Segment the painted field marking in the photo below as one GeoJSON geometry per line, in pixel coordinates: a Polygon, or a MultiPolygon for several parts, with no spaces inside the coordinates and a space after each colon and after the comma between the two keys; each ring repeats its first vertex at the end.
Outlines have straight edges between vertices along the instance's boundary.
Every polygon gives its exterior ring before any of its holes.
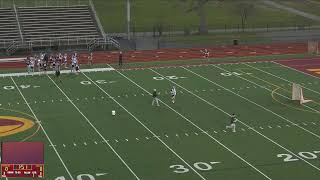
{"type": "MultiPolygon", "coordinates": [[[[212,81],[198,74],[199,77],[201,77],[209,82],[210,82],[220,87],[222,87],[227,91],[238,96],[247,101],[252,103],[261,108],[273,114],[287,122],[288,122],[293,125],[294,125],[299,128],[307,132],[320,139],[320,137],[319,135],[308,130],[303,127],[302,127],[291,121],[285,117],[282,116],[263,106],[245,97],[235,93],[232,91],[215,82],[212,81]]],[[[260,87],[261,87],[260,85],[247,79],[240,76],[235,76],[237,77],[251,83],[256,85],[260,87]]],[[[228,70],[222,68],[214,65],[213,66],[221,70],[228,72],[228,70]]],[[[197,75],[196,73],[188,69],[186,69],[186,70],[195,74],[196,75],[197,75]]]]}
{"type": "MultiPolygon", "coordinates": [[[[250,74],[249,76],[250,76],[261,81],[265,82],[266,84],[270,84],[265,86],[260,85],[261,89],[262,88],[270,92],[272,93],[270,94],[276,94],[286,99],[290,100],[292,99],[288,97],[277,92],[275,91],[278,89],[273,90],[267,89],[269,88],[273,88],[271,87],[273,86],[278,87],[276,88],[281,89],[287,92],[291,92],[277,85],[265,80],[254,75],[250,74]],[[270,86],[268,85],[272,85],[272,86],[270,86]]],[[[317,110],[311,107],[304,104],[301,105],[315,112],[316,113],[320,113],[320,111],[317,110]]],[[[241,78],[251,83],[259,86],[259,84],[256,83],[245,78],[241,78]]],[[[241,70],[240,70],[240,71],[244,72],[241,70]]]]}
{"type": "MultiPolygon", "coordinates": [[[[201,128],[193,122],[183,115],[164,102],[160,99],[160,102],[164,104],[167,107],[173,111],[184,119],[189,123],[198,129],[202,132],[203,132],[209,137],[224,148],[231,153],[247,164],[251,167],[256,171],[262,175],[267,179],[271,180],[272,179],[265,174],[250,163],[236,153],[234,152],[229,148],[219,141],[207,132],[201,128]]],[[[141,89],[148,94],[151,95],[151,93],[142,87],[134,81],[120,72],[121,71],[115,70],[116,72],[129,81],[141,89]]],[[[152,69],[149,70],[153,71],[152,69]]]]}
{"type": "MultiPolygon", "coordinates": [[[[21,73],[12,73],[0,74],[0,77],[16,77],[27,76],[44,75],[55,74],[55,71],[47,71],[46,73],[44,72],[37,72],[29,73],[25,72],[21,73]]],[[[115,69],[111,67],[109,68],[100,68],[86,69],[82,69],[81,72],[105,72],[112,71],[115,69]]],[[[72,72],[69,70],[60,70],[61,74],[69,74],[72,72]]],[[[36,85],[35,88],[37,87],[36,85]]]]}
{"type": "Polygon", "coordinates": [[[282,64],[274,61],[270,61],[273,63],[281,66],[292,70],[306,75],[313,77],[313,78],[320,79],[320,77],[316,76],[313,75],[302,71],[300,71],[296,69],[282,64]]]}
{"type": "MultiPolygon", "coordinates": [[[[262,72],[270,75],[277,78],[292,84],[294,82],[287,79],[281,77],[273,74],[271,73],[258,68],[245,63],[244,63],[245,65],[252,68],[262,72]]],[[[314,90],[304,86],[301,86],[304,88],[308,90],[318,94],[320,95],[320,92],[314,90]]],[[[309,81],[308,85],[310,83],[309,81]]],[[[284,67],[283,65],[282,67],[284,67]]],[[[285,67],[287,67],[286,65],[285,67]]]]}
{"type": "MultiPolygon", "coordinates": [[[[71,180],[75,180],[74,179],[71,174],[69,170],[61,157],[59,153],[55,147],[47,133],[41,123],[38,123],[45,135],[55,152],[62,164],[69,176],[71,180]]],[[[39,120],[31,107],[27,101],[25,97],[22,93],[20,89],[13,78],[14,77],[10,77],[12,81],[16,87],[21,96],[30,110],[36,120],[36,121],[40,121],[39,120]]]]}
{"type": "Polygon", "coordinates": [[[140,180],[140,179],[130,167],[116,151],[107,141],[104,137],[91,122],[83,113],[73,102],[67,95],[52,79],[48,74],[47,76],[51,81],[60,91],[69,101],[75,108],[84,118],[95,131],[103,140],[109,147],[120,160],[127,168],[132,174],[135,178],[135,179],[140,180]]]}
{"type": "MultiPolygon", "coordinates": [[[[190,132],[186,132],[183,134],[187,137],[188,137],[192,136],[189,134],[196,134],[194,135],[198,136],[200,135],[196,132],[194,132],[188,131],[190,132]]],[[[129,142],[129,140],[130,139],[121,137],[117,139],[114,139],[114,141],[119,143],[123,141],[118,141],[118,139],[123,139],[127,142],[129,142]]],[[[229,131],[223,130],[218,132],[214,130],[211,131],[217,134],[227,133],[229,131]]],[[[272,129],[272,126],[268,125],[264,126],[262,126],[260,127],[272,129]]],[[[159,137],[164,137],[168,138],[171,137],[167,134],[162,135],[164,136],[156,136],[159,137]]],[[[204,133],[202,132],[198,132],[205,136],[207,134],[205,133],[210,133],[208,132],[204,133]]],[[[138,141],[142,138],[140,137],[136,137],[134,138],[138,141]]],[[[181,135],[177,134],[173,135],[176,137],[181,137],[181,135]]],[[[241,129],[242,131],[247,132],[246,129],[242,128],[241,129]]],[[[65,148],[67,146],[66,144],[62,144],[63,147],[65,148]]],[[[255,127],[251,127],[253,128],[247,128],[250,130],[255,128],[255,127]]],[[[148,140],[151,138],[149,137],[144,137],[148,140]]],[[[94,144],[98,144],[95,140],[94,143],[94,144]]],[[[307,127],[309,125],[305,123],[304,123],[307,127]]],[[[292,128],[294,128],[294,126],[289,126],[292,128]]],[[[101,141],[101,143],[106,143],[103,141],[101,141]]],[[[84,145],[87,142],[83,142],[84,145]]],[[[73,143],[70,144],[73,145],[73,143]]],[[[52,146],[50,145],[49,145],[50,147],[52,146]]],[[[53,145],[56,146],[58,145],[53,145]]],[[[274,126],[276,126],[275,124],[274,126]]],[[[109,141],[108,139],[107,141],[109,141]]]]}
{"type": "Polygon", "coordinates": [[[107,175],[109,173],[97,173],[96,175],[97,177],[107,175]]]}
{"type": "MultiPolygon", "coordinates": [[[[52,103],[61,101],[59,102],[68,102],[67,98],[66,100],[58,99],[55,100],[53,99],[49,100],[39,100],[35,101],[36,103],[41,102],[46,103],[50,102],[52,103]]],[[[82,97],[81,100],[78,96],[78,98],[74,98],[74,102],[75,101],[85,100],[90,101],[90,99],[98,101],[97,100],[99,99],[96,97],[86,97],[86,100],[85,97],[82,97]]],[[[25,102],[9,102],[8,105],[19,104],[21,103],[26,104],[25,102]]],[[[206,89],[204,89],[200,92],[207,92],[212,91],[213,93],[213,89],[204,90],[206,89]]],[[[110,98],[108,97],[103,97],[102,95],[101,99],[110,98]]],[[[128,94],[128,98],[133,96],[133,93],[130,97],[128,94]]],[[[241,88],[237,88],[241,90],[244,88],[239,87],[241,88]]],[[[180,91],[181,94],[183,94],[183,91],[180,91]]],[[[119,96],[121,97],[125,95],[123,95],[123,94],[119,96]]],[[[145,96],[145,94],[140,94],[143,96],[145,96]]],[[[29,102],[29,104],[32,104],[32,102],[29,102]]],[[[236,88],[231,88],[234,89],[238,89],[236,88]]],[[[255,85],[254,87],[256,88],[255,85]]],[[[167,94],[169,94],[168,92],[167,94]]],[[[1,107],[1,103],[0,105],[1,107]]]]}
{"type": "MultiPolygon", "coordinates": [[[[115,99],[111,99],[117,104],[130,115],[141,125],[150,133],[157,139],[169,150],[183,162],[198,175],[201,179],[206,180],[202,175],[198,172],[188,163],[179,155],[161,139],[151,130],[143,123],[134,115],[121,104],[115,99]]],[[[82,73],[83,75],[95,85],[104,93],[109,97],[111,97],[112,96],[108,93],[102,88],[94,81],[84,73],[82,73]]],[[[120,72],[116,70],[116,72],[120,73],[120,72]]],[[[148,94],[150,94],[149,92],[148,94]]]]}
{"type": "MultiPolygon", "coordinates": [[[[238,119],[238,123],[239,122],[243,125],[249,128],[251,128],[251,130],[255,132],[269,141],[281,148],[294,155],[300,159],[314,168],[320,171],[320,168],[305,160],[301,158],[290,150],[286,148],[270,138],[266,136],[260,132],[243,122],[238,119]]],[[[201,100],[205,102],[209,105],[215,108],[229,116],[231,116],[231,115],[222,109],[208,101],[197,95],[191,92],[185,88],[171,80],[167,79],[169,81],[175,84],[181,88],[184,89],[201,100]]],[[[210,82],[226,90],[227,91],[231,92],[231,93],[243,98],[247,99],[250,102],[254,102],[238,94],[237,94],[230,90],[200,75],[186,68],[182,67],[183,68],[188,71],[200,77],[201,77],[209,82],[210,82]]],[[[157,74],[161,75],[158,73],[157,73],[157,74]]],[[[260,105],[259,105],[259,106],[263,107],[260,105]]],[[[301,127],[301,128],[305,129],[302,127],[301,127]]],[[[241,76],[236,76],[239,77],[241,76]]]]}

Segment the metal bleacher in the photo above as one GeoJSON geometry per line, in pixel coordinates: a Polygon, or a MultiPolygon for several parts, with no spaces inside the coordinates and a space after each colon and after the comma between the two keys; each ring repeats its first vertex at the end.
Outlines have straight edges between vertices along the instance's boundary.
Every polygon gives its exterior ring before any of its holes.
{"type": "Polygon", "coordinates": [[[48,41],[52,40],[63,41],[77,39],[98,39],[104,37],[97,28],[91,15],[90,10],[88,6],[74,6],[70,7],[59,7],[25,8],[18,8],[19,17],[24,37],[26,42],[33,42],[41,40],[44,41],[48,41]]]}
{"type": "Polygon", "coordinates": [[[7,48],[7,52],[11,53],[20,48],[29,49],[37,47],[54,47],[77,46],[85,46],[89,51],[99,46],[112,45],[119,49],[119,43],[112,38],[106,36],[95,11],[92,1],[88,5],[60,6],[26,7],[17,7],[13,4],[13,8],[0,9],[0,42],[2,46],[1,48],[7,48]]]}
{"type": "Polygon", "coordinates": [[[16,19],[15,13],[13,8],[0,8],[0,48],[5,48],[9,46],[15,41],[21,41],[21,37],[20,37],[18,29],[18,25],[16,19]]]}

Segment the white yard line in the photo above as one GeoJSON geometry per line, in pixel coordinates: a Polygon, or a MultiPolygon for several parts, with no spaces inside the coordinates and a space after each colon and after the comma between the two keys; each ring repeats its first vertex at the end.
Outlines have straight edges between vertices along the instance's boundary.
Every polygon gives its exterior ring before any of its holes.
{"type": "MultiPolygon", "coordinates": [[[[251,100],[240,95],[226,88],[221,85],[210,80],[206,78],[205,79],[208,81],[218,86],[223,88],[228,91],[244,99],[253,104],[254,104],[259,107],[273,114],[289,123],[305,131],[306,132],[311,134],[319,139],[320,139],[320,137],[319,135],[308,130],[302,127],[291,121],[287,118],[280,115],[265,107],[252,101],[251,100]]],[[[241,79],[256,85],[262,88],[266,89],[270,91],[270,90],[258,84],[240,76],[235,76],[241,79]]],[[[213,65],[215,67],[226,72],[231,72],[223,68],[213,65]]],[[[199,75],[200,76],[203,78],[205,78],[203,76],[199,75]]],[[[192,71],[190,70],[189,70],[190,72],[192,71]]],[[[193,70],[192,72],[194,73],[193,70]]]]}
{"type": "MultiPolygon", "coordinates": [[[[221,146],[228,151],[234,155],[242,161],[247,164],[256,171],[260,174],[264,176],[267,179],[271,180],[271,178],[269,177],[260,170],[254,166],[246,160],[236,153],[229,148],[211,135],[206,131],[201,128],[193,122],[183,115],[161,100],[160,101],[160,102],[184,119],[189,123],[199,130],[203,133],[205,134],[221,146]]],[[[124,75],[124,74],[117,70],[115,70],[116,72],[129,81],[141,89],[145,92],[150,96],[151,96],[151,93],[149,92],[134,81],[128,77],[124,75]]]]}
{"type": "Polygon", "coordinates": [[[84,114],[73,102],[67,95],[52,79],[48,74],[47,76],[52,82],[60,91],[68,100],[75,108],[84,118],[94,130],[103,140],[109,147],[120,160],[127,168],[132,174],[135,178],[135,179],[140,180],[140,179],[130,167],[116,151],[108,142],[104,137],[98,130],[84,114]]]}
{"type": "MultiPolygon", "coordinates": [[[[294,153],[290,150],[286,148],[270,138],[266,136],[260,132],[256,130],[252,127],[250,126],[238,119],[238,120],[240,123],[253,131],[266,139],[284,150],[295,156],[301,160],[308,164],[314,168],[320,171],[320,168],[305,160],[294,153]]],[[[164,76],[156,71],[151,69],[154,72],[160,76],[166,79],[177,86],[183,89],[194,96],[211,106],[229,116],[231,116],[231,115],[219,107],[206,100],[199,96],[193,93],[189,90],[180,85],[168,78],[164,76]]],[[[222,85],[221,88],[225,89],[222,85]]]]}
{"type": "Polygon", "coordinates": [[[49,142],[62,164],[69,176],[71,180],[75,180],[74,179],[71,174],[69,170],[61,157],[59,153],[55,147],[47,133],[39,120],[31,107],[23,94],[13,78],[11,76],[11,79],[18,91],[28,107],[31,112],[36,120],[37,124],[39,124],[39,125],[49,142]]]}
{"type": "MultiPolygon", "coordinates": [[[[258,68],[245,63],[244,63],[245,65],[252,68],[265,73],[277,78],[290,83],[294,83],[294,82],[289,80],[276,75],[271,73],[258,68]]],[[[320,92],[316,91],[304,86],[300,86],[308,90],[320,95],[320,92]]]]}
{"type": "Polygon", "coordinates": [[[104,93],[109,97],[124,110],[130,115],[141,125],[156,138],[169,150],[184,163],[198,175],[201,179],[206,180],[206,178],[205,178],[198,172],[187,162],[171,148],[163,141],[162,142],[161,138],[157,135],[151,130],[143,123],[134,115],[121,104],[115,99],[110,97],[113,97],[102,88],[94,81],[84,73],[82,74],[96,86],[104,93]]]}

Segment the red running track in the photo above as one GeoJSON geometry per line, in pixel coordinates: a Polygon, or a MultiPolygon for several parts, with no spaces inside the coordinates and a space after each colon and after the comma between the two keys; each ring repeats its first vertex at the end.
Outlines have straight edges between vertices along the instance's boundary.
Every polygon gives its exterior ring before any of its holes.
{"type": "MultiPolygon", "coordinates": [[[[207,47],[211,58],[236,57],[251,56],[272,55],[295,54],[300,54],[308,52],[307,43],[289,43],[284,44],[255,45],[222,46],[207,47]]],[[[199,51],[205,48],[193,48],[185,49],[179,48],[181,49],[162,49],[154,50],[132,51],[128,51],[123,54],[124,63],[133,62],[161,61],[176,60],[181,60],[196,59],[203,58],[203,54],[199,51]]],[[[110,51],[106,52],[98,51],[93,53],[93,63],[114,63],[118,61],[118,51],[110,51]]],[[[0,61],[0,68],[8,68],[25,67],[25,64],[22,62],[5,62],[1,63],[1,58],[0,61]]],[[[79,64],[87,64],[87,59],[88,53],[79,53],[79,64]]]]}
{"type": "Polygon", "coordinates": [[[277,61],[277,63],[278,63],[301,72],[307,73],[314,76],[320,77],[320,58],[313,58],[311,59],[305,60],[301,59],[297,60],[289,60],[277,61]]]}

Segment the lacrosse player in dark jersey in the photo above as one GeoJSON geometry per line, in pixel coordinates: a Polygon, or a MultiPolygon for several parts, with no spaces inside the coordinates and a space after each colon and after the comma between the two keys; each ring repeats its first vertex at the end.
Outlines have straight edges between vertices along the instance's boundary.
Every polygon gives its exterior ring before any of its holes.
{"type": "Polygon", "coordinates": [[[237,122],[238,121],[235,114],[233,113],[230,117],[230,125],[225,127],[227,128],[226,129],[230,128],[231,130],[232,128],[232,132],[236,132],[235,127],[236,129],[236,125],[235,122],[237,122]]]}

